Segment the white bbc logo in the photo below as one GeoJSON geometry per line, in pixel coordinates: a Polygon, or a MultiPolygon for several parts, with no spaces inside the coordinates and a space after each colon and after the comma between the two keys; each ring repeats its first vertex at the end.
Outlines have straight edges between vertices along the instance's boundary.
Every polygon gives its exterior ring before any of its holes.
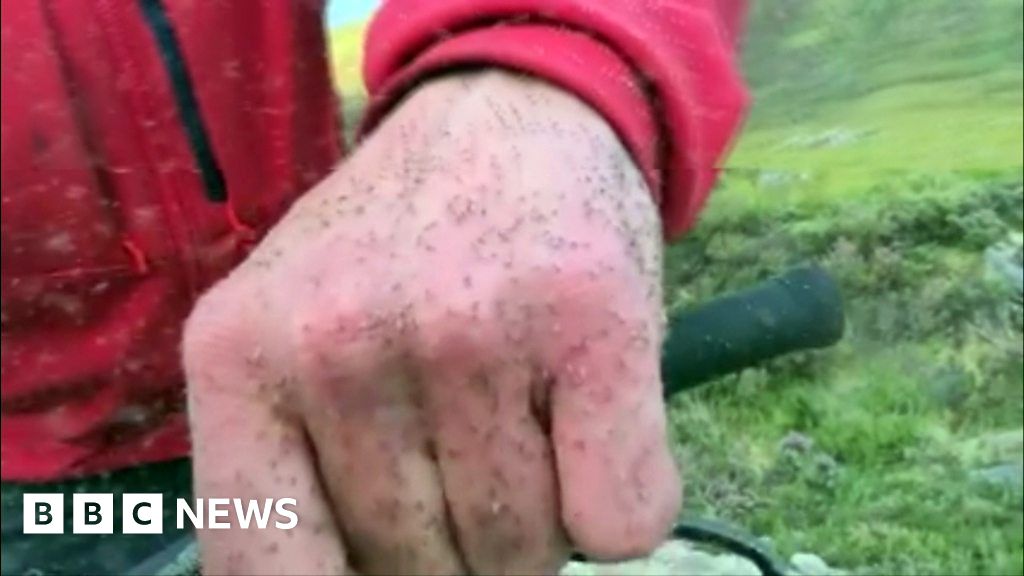
{"type": "Polygon", "coordinates": [[[122,532],[126,534],[161,534],[163,530],[163,498],[161,494],[143,494],[125,493],[122,497],[122,532]]]}
{"type": "MultiPolygon", "coordinates": [[[[71,512],[72,534],[112,534],[114,530],[115,506],[113,494],[107,493],[72,494],[72,507],[71,512]]],[[[126,493],[121,496],[121,531],[126,534],[160,534],[163,530],[163,498],[161,494],[140,494],[126,493]]],[[[23,534],[63,534],[65,529],[64,514],[64,494],[23,494],[23,534]]]]}
{"type": "Polygon", "coordinates": [[[64,498],[63,494],[23,494],[23,533],[28,534],[62,534],[64,530],[63,510],[64,498]]]}
{"type": "Polygon", "coordinates": [[[72,518],[73,533],[80,534],[113,534],[113,494],[75,493],[73,497],[72,518]]]}
{"type": "MultiPolygon", "coordinates": [[[[193,502],[178,497],[175,501],[176,529],[181,530],[189,524],[195,529],[266,529],[270,527],[283,530],[293,530],[298,523],[297,502],[294,498],[266,498],[252,499],[230,498],[196,498],[193,502]]],[[[108,493],[72,494],[71,531],[76,534],[114,534],[116,511],[120,510],[120,531],[125,534],[163,534],[164,507],[163,495],[158,493],[127,493],[120,495],[120,508],[116,508],[114,494],[108,493]]],[[[23,534],[63,534],[65,530],[65,494],[23,494],[23,534]]]]}

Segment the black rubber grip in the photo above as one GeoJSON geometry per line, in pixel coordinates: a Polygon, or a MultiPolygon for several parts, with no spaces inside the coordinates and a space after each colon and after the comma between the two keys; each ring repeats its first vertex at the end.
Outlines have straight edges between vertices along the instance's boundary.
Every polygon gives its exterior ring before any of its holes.
{"type": "Polygon", "coordinates": [[[697,308],[681,312],[670,319],[662,356],[662,375],[666,397],[694,387],[722,375],[738,371],[790,352],[831,346],[842,337],[845,325],[842,299],[837,283],[824,269],[816,265],[803,266],[739,292],[716,299],[697,308]]]}

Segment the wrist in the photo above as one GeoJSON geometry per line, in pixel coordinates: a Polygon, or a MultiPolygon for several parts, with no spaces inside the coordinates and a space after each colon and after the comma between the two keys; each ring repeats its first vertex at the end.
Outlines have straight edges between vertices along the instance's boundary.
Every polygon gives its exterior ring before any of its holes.
{"type": "Polygon", "coordinates": [[[598,188],[599,195],[616,204],[626,202],[643,204],[656,211],[651,193],[629,153],[608,122],[592,108],[572,94],[543,81],[509,71],[490,69],[481,71],[448,74],[424,82],[399,103],[356,152],[351,161],[374,166],[377,179],[421,181],[439,175],[451,182],[498,186],[493,173],[499,169],[514,180],[536,186],[540,193],[563,194],[574,189],[598,188]],[[573,176],[572,182],[565,182],[566,176],[573,176]]]}

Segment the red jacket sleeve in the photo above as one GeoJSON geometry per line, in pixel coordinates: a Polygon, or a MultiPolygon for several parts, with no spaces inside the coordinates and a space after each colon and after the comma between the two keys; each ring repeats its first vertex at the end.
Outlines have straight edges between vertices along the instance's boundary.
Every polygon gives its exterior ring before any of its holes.
{"type": "Polygon", "coordinates": [[[675,237],[691,227],[716,180],[718,168],[743,117],[749,97],[739,72],[736,49],[746,10],[746,0],[410,0],[388,0],[373,19],[367,37],[364,74],[371,100],[363,130],[371,130],[392,105],[420,79],[449,67],[485,64],[519,70],[541,77],[576,94],[605,117],[629,149],[660,206],[667,238],[675,237]]]}

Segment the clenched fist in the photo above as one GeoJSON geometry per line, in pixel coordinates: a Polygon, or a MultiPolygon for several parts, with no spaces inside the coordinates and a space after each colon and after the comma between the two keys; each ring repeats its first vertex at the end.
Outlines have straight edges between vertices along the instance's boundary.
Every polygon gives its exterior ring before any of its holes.
{"type": "Polygon", "coordinates": [[[202,299],[188,324],[184,345],[198,497],[297,498],[298,525],[292,530],[207,530],[200,534],[204,573],[552,573],[564,562],[571,547],[604,559],[641,554],[661,541],[676,514],[682,490],[667,445],[658,363],[662,328],[660,277],[661,230],[655,205],[629,155],[605,121],[580,101],[541,82],[492,71],[440,77],[416,89],[337,172],[303,197],[242,266],[202,299]]]}

